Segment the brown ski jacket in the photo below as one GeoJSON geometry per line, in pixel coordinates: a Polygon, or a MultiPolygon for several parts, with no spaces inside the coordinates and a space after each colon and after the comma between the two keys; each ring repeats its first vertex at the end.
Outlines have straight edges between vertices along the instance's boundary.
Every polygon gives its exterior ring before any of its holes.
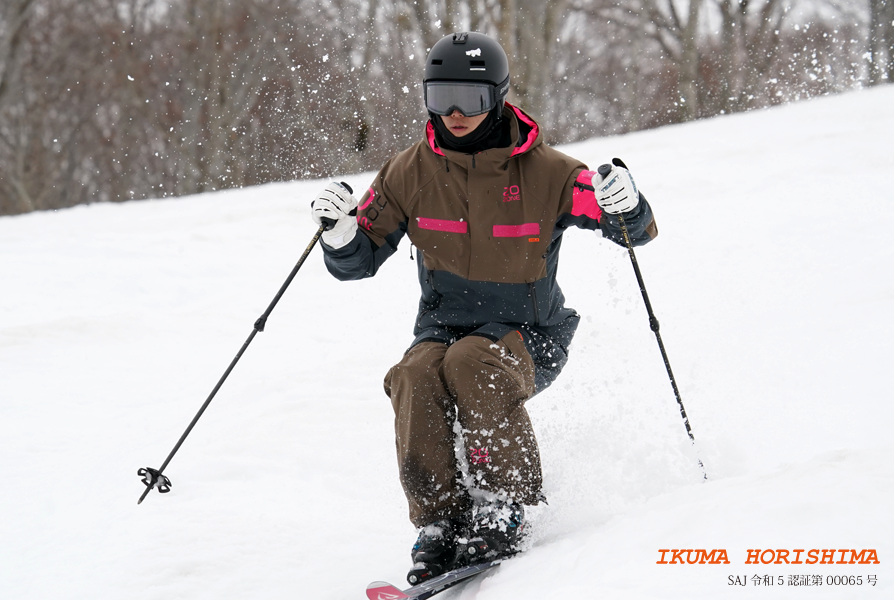
{"type": "MultiPolygon", "coordinates": [[[[580,319],[575,310],[564,306],[564,297],[556,279],[562,235],[569,226],[601,231],[602,235],[623,246],[623,239],[617,218],[602,213],[593,194],[592,173],[586,165],[544,144],[538,124],[523,111],[507,103],[503,115],[510,120],[512,144],[470,155],[438,147],[431,122],[427,124],[426,138],[387,161],[361,199],[357,214],[359,232],[349,244],[337,250],[323,244],[327,269],[340,280],[351,280],[373,276],[385,260],[393,254],[405,233],[416,248],[421,295],[413,345],[426,341],[450,343],[468,334],[498,340],[513,330],[519,330],[535,363],[537,392],[552,383],[567,359],[567,349],[580,319]]],[[[650,206],[642,195],[636,209],[624,217],[633,245],[645,244],[658,234],[650,206]]]]}

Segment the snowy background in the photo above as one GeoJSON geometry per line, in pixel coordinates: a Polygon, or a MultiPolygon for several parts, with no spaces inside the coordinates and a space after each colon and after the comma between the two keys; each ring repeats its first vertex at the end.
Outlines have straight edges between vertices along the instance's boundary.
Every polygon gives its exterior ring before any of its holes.
{"type": "MultiPolygon", "coordinates": [[[[443,598],[490,600],[530,598],[894,598],[894,395],[889,384],[894,354],[892,203],[894,90],[889,87],[563,147],[593,168],[617,155],[626,161],[655,209],[661,236],[637,254],[696,438],[694,449],[686,435],[625,250],[582,230],[566,234],[560,277],[569,304],[583,315],[568,367],[555,385],[528,404],[542,448],[548,507],[530,510],[533,545],[527,553],[443,598]],[[747,549],[877,549],[880,565],[745,565],[747,549]],[[659,549],[726,548],[731,565],[658,565],[659,549]],[[825,584],[814,588],[729,586],[728,577],[822,575],[825,584]],[[860,587],[826,586],[825,577],[862,576],[860,587]],[[697,458],[703,461],[710,480],[702,484],[697,458]]],[[[171,494],[152,493],[140,507],[137,468],[160,465],[230,362],[315,232],[307,206],[324,182],[306,181],[166,200],[88,206],[0,219],[0,599],[361,599],[370,580],[403,582],[415,533],[408,521],[393,454],[392,413],[381,379],[410,342],[418,291],[407,240],[375,279],[341,284],[326,274],[317,248],[170,466],[171,494]]],[[[363,190],[372,174],[346,179],[363,190]]]]}

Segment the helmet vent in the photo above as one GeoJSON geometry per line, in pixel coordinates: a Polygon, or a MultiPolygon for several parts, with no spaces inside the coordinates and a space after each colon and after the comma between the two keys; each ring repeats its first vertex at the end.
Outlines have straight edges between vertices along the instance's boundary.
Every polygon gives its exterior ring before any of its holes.
{"type": "Polygon", "coordinates": [[[485,61],[479,60],[470,60],[470,66],[473,67],[484,67],[485,65],[485,61]]]}
{"type": "Polygon", "coordinates": [[[433,65],[441,65],[443,64],[443,60],[441,59],[433,59],[431,63],[433,65]]]}

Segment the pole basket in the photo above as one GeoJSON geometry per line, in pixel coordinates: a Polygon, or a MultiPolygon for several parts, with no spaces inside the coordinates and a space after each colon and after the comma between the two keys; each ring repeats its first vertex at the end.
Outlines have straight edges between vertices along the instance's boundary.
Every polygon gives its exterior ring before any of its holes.
{"type": "Polygon", "coordinates": [[[138,469],[138,476],[142,477],[142,481],[147,487],[147,492],[156,487],[160,493],[166,493],[170,491],[172,485],[170,479],[158,470],[148,467],[138,469]]]}

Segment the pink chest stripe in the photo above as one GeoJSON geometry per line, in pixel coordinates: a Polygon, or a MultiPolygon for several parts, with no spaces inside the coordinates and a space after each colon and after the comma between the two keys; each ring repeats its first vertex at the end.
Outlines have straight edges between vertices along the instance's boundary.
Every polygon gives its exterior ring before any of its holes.
{"type": "Polygon", "coordinates": [[[417,217],[418,226],[422,229],[455,233],[460,233],[464,234],[468,232],[468,223],[464,221],[455,221],[429,218],[417,217]]]}
{"type": "MultiPolygon", "coordinates": [[[[579,216],[584,215],[600,221],[602,216],[602,211],[597,202],[594,192],[587,190],[583,190],[575,186],[573,190],[573,197],[572,216],[579,216]]],[[[597,173],[590,171],[582,171],[575,181],[592,187],[592,178],[597,173]]]]}
{"type": "Polygon", "coordinates": [[[493,233],[494,237],[512,237],[535,236],[540,234],[540,223],[525,223],[527,224],[515,225],[493,225],[493,233]]]}

